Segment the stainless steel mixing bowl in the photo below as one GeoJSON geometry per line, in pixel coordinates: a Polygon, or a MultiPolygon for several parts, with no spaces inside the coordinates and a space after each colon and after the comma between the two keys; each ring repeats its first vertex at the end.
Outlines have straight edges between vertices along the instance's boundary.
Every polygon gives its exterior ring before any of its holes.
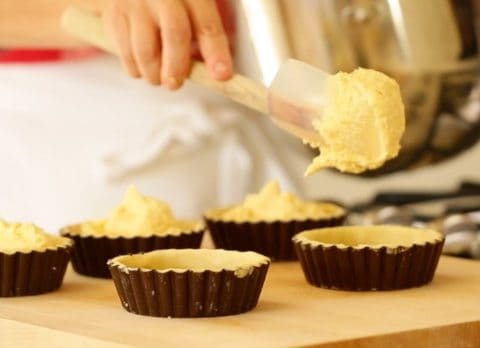
{"type": "Polygon", "coordinates": [[[402,143],[402,150],[399,156],[380,169],[366,174],[374,176],[435,163],[448,159],[474,145],[480,138],[480,90],[479,75],[480,69],[478,32],[476,27],[479,17],[480,0],[438,0],[432,1],[394,0],[240,0],[239,9],[244,12],[250,35],[263,78],[268,81],[279,63],[289,57],[294,57],[331,72],[350,71],[359,66],[373,68],[387,73],[399,81],[404,99],[407,113],[407,128],[402,143]]]}

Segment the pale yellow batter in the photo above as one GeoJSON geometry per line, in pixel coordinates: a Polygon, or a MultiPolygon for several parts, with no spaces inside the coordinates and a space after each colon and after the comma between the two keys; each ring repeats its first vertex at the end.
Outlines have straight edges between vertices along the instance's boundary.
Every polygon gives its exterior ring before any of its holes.
{"type": "Polygon", "coordinates": [[[316,157],[307,170],[306,175],[312,174],[323,168],[332,167],[344,172],[359,173],[380,167],[388,160],[397,156],[400,149],[400,141],[405,129],[405,121],[404,108],[399,87],[396,81],[377,71],[360,68],[351,73],[340,72],[330,77],[327,90],[330,102],[323,112],[321,120],[317,121],[314,126],[324,140],[324,144],[309,144],[313,147],[320,149],[320,155],[316,157]]]}
{"type": "Polygon", "coordinates": [[[243,203],[226,209],[217,209],[207,212],[206,217],[228,221],[242,222],[249,221],[275,221],[304,220],[309,218],[316,219],[335,217],[341,216],[345,213],[344,209],[336,205],[328,203],[307,202],[302,200],[290,193],[286,192],[282,192],[278,183],[273,181],[265,185],[259,193],[248,195],[243,203]]]}
{"type": "Polygon", "coordinates": [[[7,222],[0,219],[0,253],[12,254],[16,252],[44,251],[47,249],[54,249],[58,247],[63,247],[71,244],[71,241],[67,238],[51,235],[47,233],[40,228],[30,223],[23,223],[7,222]]]}
{"type": "Polygon", "coordinates": [[[119,236],[128,237],[157,235],[172,234],[178,234],[185,232],[198,231],[203,227],[202,223],[198,221],[182,220],[177,220],[174,216],[168,204],[150,197],[144,196],[134,187],[130,187],[127,191],[123,200],[118,206],[114,208],[106,219],[84,223],[79,230],[80,235],[88,236],[103,235],[115,237],[119,236]]]}

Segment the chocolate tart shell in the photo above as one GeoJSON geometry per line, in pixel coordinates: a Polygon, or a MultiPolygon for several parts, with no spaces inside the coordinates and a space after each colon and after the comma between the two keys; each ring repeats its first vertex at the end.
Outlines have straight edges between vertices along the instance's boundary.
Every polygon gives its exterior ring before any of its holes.
{"type": "Polygon", "coordinates": [[[432,281],[443,247],[444,239],[423,244],[406,247],[399,247],[393,248],[389,247],[373,248],[365,247],[360,249],[351,247],[343,248],[335,246],[310,245],[296,242],[295,247],[298,256],[306,279],[312,285],[323,288],[353,291],[392,290],[403,289],[422,286],[432,281]]]}
{"type": "Polygon", "coordinates": [[[292,261],[297,259],[297,257],[292,239],[294,235],[305,230],[342,225],[347,215],[345,214],[329,218],[283,221],[265,222],[245,222],[241,223],[237,222],[217,220],[205,216],[205,220],[214,243],[217,248],[229,250],[248,251],[254,251],[270,258],[274,261],[292,261]]]}
{"type": "Polygon", "coordinates": [[[163,273],[153,270],[138,269],[125,271],[117,265],[109,263],[110,271],[123,308],[129,312],[141,315],[160,317],[181,317],[185,318],[225,316],[243,313],[253,309],[257,304],[268,271],[269,263],[254,267],[251,273],[242,278],[236,277],[234,271],[223,270],[218,272],[210,271],[197,272],[189,271],[184,272],[168,271],[163,273]]]}
{"type": "Polygon", "coordinates": [[[87,276],[99,278],[111,278],[111,274],[107,265],[107,261],[114,257],[125,254],[133,254],[150,251],[158,249],[167,249],[174,248],[178,249],[193,248],[199,248],[204,234],[204,229],[192,232],[187,232],[176,235],[170,235],[126,238],[128,237],[117,237],[113,238],[104,236],[98,237],[77,235],[73,232],[69,232],[71,228],[78,228],[78,225],[62,229],[61,234],[66,237],[70,238],[75,242],[72,251],[72,264],[75,271],[80,274],[87,276]]]}
{"type": "Polygon", "coordinates": [[[26,253],[18,252],[12,254],[0,253],[0,297],[11,297],[35,295],[43,294],[57,290],[61,286],[70,257],[71,246],[64,246],[54,249],[48,249],[44,251],[34,251],[26,253]]]}

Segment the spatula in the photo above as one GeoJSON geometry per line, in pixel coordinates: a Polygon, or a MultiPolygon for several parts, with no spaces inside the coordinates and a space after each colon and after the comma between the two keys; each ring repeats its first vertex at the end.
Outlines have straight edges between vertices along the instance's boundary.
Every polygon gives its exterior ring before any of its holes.
{"type": "MultiPolygon", "coordinates": [[[[321,145],[325,143],[311,123],[315,120],[321,120],[322,111],[327,103],[326,90],[326,81],[328,74],[307,64],[291,59],[283,63],[272,83],[268,88],[261,84],[244,76],[237,74],[227,81],[218,81],[211,78],[205,65],[197,61],[192,64],[189,79],[250,108],[269,115],[276,125],[293,135],[301,138],[310,143],[321,145]]],[[[70,7],[64,13],[62,19],[62,26],[70,34],[86,42],[113,54],[117,55],[114,43],[105,35],[101,19],[94,14],[75,7],[70,7]]]]}

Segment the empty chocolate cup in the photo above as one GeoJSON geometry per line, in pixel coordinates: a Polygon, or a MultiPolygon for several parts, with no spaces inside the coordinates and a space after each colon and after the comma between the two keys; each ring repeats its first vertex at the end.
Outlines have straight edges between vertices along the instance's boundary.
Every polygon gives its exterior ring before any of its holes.
{"type": "Polygon", "coordinates": [[[254,252],[243,252],[214,249],[167,249],[141,254],[120,256],[108,261],[108,264],[123,308],[132,313],[158,317],[207,317],[233,315],[249,311],[255,307],[259,298],[269,265],[269,258],[254,252]]]}
{"type": "Polygon", "coordinates": [[[37,295],[51,292],[58,289],[62,284],[67,266],[70,258],[70,251],[72,242],[63,237],[58,246],[41,250],[33,250],[29,252],[22,252],[8,253],[0,252],[0,297],[11,297],[37,295]]]}
{"type": "Polygon", "coordinates": [[[107,261],[112,258],[120,255],[144,252],[160,249],[167,249],[174,248],[178,249],[191,248],[199,248],[203,237],[204,231],[203,227],[195,230],[172,234],[163,234],[147,236],[127,237],[91,236],[82,235],[81,230],[81,225],[72,225],[62,229],[61,234],[74,240],[74,244],[72,252],[72,264],[75,271],[80,274],[93,277],[102,278],[110,278],[111,276],[107,265],[107,261]]]}
{"type": "Polygon", "coordinates": [[[312,285],[324,288],[357,291],[402,289],[421,286],[430,282],[433,278],[443,246],[444,238],[442,234],[433,230],[389,225],[380,225],[376,226],[349,226],[319,229],[306,231],[296,235],[293,239],[300,262],[307,281],[312,285]]]}
{"type": "Polygon", "coordinates": [[[252,251],[260,253],[269,257],[274,261],[289,261],[297,259],[292,241],[292,237],[298,233],[306,230],[323,227],[336,226],[343,224],[346,216],[346,211],[340,208],[338,214],[328,217],[310,218],[302,220],[270,221],[250,221],[240,222],[223,220],[219,217],[224,209],[215,209],[210,211],[205,214],[205,220],[215,245],[218,248],[230,250],[247,251],[252,251]]]}

